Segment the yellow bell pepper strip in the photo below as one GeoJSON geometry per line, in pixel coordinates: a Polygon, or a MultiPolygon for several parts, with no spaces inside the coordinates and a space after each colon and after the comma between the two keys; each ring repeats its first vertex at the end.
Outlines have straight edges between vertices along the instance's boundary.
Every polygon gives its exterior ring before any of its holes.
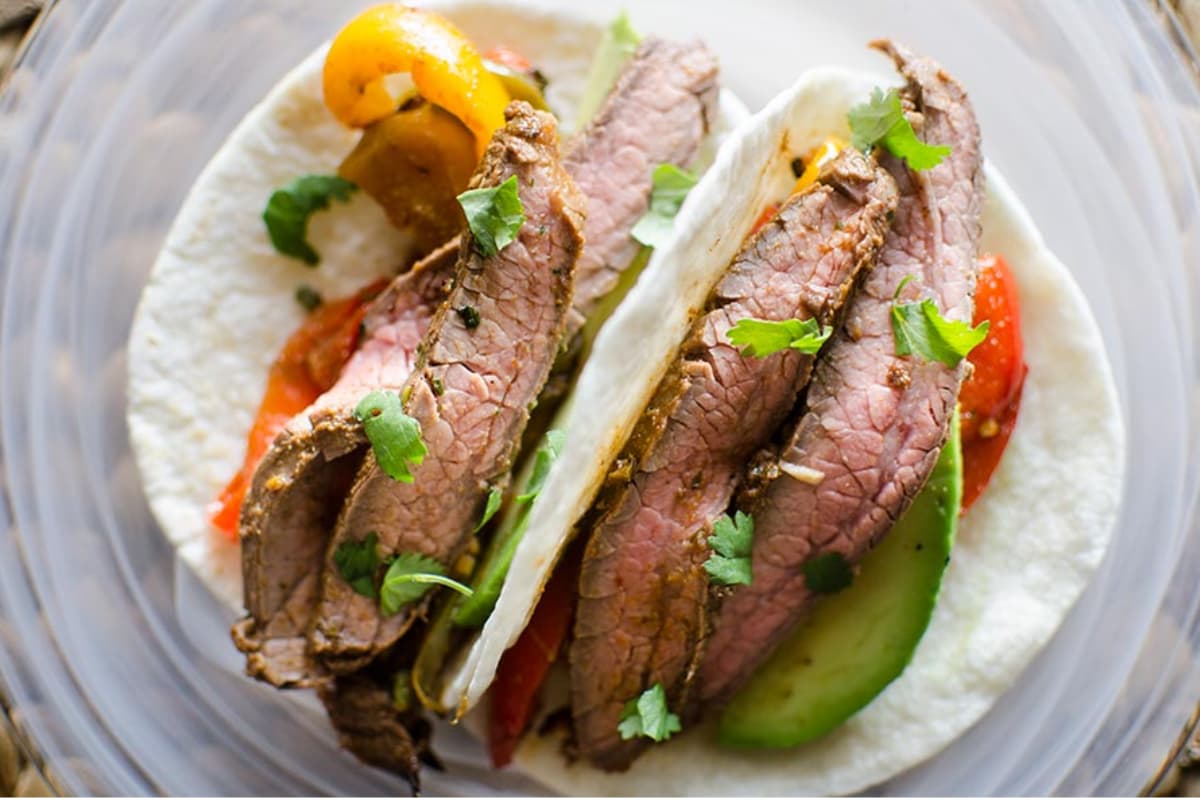
{"type": "Polygon", "coordinates": [[[792,189],[792,194],[800,193],[811,186],[817,181],[822,167],[834,158],[845,146],[845,142],[834,137],[830,137],[809,152],[805,161],[805,168],[792,189]]]}
{"type": "Polygon", "coordinates": [[[323,83],[325,104],[337,118],[350,127],[362,128],[393,113],[398,105],[383,83],[388,74],[410,72],[415,88],[427,101],[441,107],[462,121],[474,136],[477,155],[482,156],[494,131],[504,125],[504,110],[510,98],[501,81],[486,69],[482,58],[468,39],[447,20],[431,12],[395,4],[384,4],[367,9],[348,23],[333,40],[324,64],[323,83]]]}

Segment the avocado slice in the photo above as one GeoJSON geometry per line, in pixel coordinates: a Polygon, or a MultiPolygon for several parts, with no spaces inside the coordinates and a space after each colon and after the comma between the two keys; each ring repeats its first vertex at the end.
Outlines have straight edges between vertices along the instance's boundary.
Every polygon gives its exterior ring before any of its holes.
{"type": "Polygon", "coordinates": [[[827,734],[871,701],[906,668],[931,618],[957,527],[962,489],[962,472],[958,417],[955,413],[950,436],[926,484],[910,508],[878,546],[862,560],[859,573],[849,587],[818,602],[811,614],[779,647],[725,708],[719,720],[718,739],[722,745],[752,748],[787,748],[809,742],[827,734]]]}

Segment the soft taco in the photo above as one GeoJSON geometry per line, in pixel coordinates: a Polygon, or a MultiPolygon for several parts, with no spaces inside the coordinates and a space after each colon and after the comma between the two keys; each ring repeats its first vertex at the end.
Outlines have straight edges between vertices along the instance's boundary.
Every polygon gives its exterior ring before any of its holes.
{"type": "Polygon", "coordinates": [[[457,5],[441,16],[391,5],[368,10],[288,77],[241,125],[193,188],[147,286],[130,343],[130,427],[152,508],[184,559],[246,616],[233,630],[250,675],[282,688],[316,688],[345,747],[416,784],[421,762],[432,763],[430,713],[482,726],[496,767],[513,761],[553,788],[571,793],[829,793],[861,790],[935,754],[987,710],[1055,630],[1101,559],[1119,500],[1123,436],[1100,336],[1081,295],[982,153],[976,118],[962,88],[935,63],[883,42],[906,83],[832,69],[815,70],[727,137],[741,115],[705,45],[637,36],[623,17],[609,28],[500,5],[457,5]],[[411,72],[412,87],[383,84],[389,72],[411,72]]]}
{"type": "Polygon", "coordinates": [[[983,161],[978,125],[965,91],[937,63],[882,42],[906,82],[885,93],[878,77],[836,69],[813,70],[736,132],[675,220],[679,238],[655,255],[658,282],[640,281],[599,335],[562,426],[569,434],[541,491],[556,501],[533,507],[495,611],[442,698],[461,715],[483,702],[494,757],[510,759],[554,790],[576,794],[823,794],[861,791],[930,758],[980,718],[1012,684],[1062,621],[1102,558],[1114,523],[1123,473],[1123,431],[1099,331],[1080,292],[996,170],[983,161]],[[816,184],[797,187],[793,159],[821,158],[851,142],[876,154],[875,174],[853,168],[854,147],[827,161],[816,184]],[[562,647],[558,675],[537,692],[523,685],[540,652],[562,647]],[[784,265],[810,271],[793,287],[784,265]],[[784,419],[762,419],[774,403],[784,419]]]}
{"type": "Polygon", "coordinates": [[[639,36],[623,16],[607,28],[575,17],[500,5],[459,4],[440,14],[388,4],[367,10],[291,74],[243,121],[195,184],[158,260],[138,310],[130,345],[130,428],[151,506],[182,557],[234,608],[248,611],[234,633],[251,675],[279,687],[320,687],[333,720],[357,754],[415,779],[424,727],[410,712],[383,744],[362,721],[370,704],[395,718],[393,674],[421,641],[438,584],[464,588],[501,505],[530,505],[532,489],[509,486],[513,468],[543,462],[559,434],[545,427],[569,392],[598,327],[671,231],[671,217],[726,135],[747,112],[719,86],[718,61],[705,44],[639,36]]]}

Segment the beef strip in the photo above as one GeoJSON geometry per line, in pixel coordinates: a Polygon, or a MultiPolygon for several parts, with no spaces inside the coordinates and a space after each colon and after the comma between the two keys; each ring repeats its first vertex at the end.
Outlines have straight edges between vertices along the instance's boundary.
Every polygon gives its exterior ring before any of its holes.
{"type": "Polygon", "coordinates": [[[625,704],[655,683],[663,683],[671,705],[676,708],[689,683],[704,632],[708,580],[704,567],[712,521],[726,510],[742,467],[790,414],[810,374],[814,356],[790,349],[760,358],[744,355],[727,340],[727,331],[743,318],[775,321],[814,318],[826,327],[835,324],[859,272],[873,263],[897,200],[892,178],[858,151],[846,150],[832,163],[813,189],[788,200],[775,218],[747,241],[712,295],[707,313],[695,321],[677,362],[658,388],[651,409],[621,456],[623,470],[633,469],[631,479],[608,486],[600,502],[606,507],[592,528],[581,575],[575,637],[570,653],[572,705],[578,751],[603,769],[624,769],[643,748],[646,739],[620,740],[617,727],[625,704]]]}
{"type": "Polygon", "coordinates": [[[979,128],[963,88],[932,60],[915,57],[899,45],[881,41],[873,45],[892,56],[907,82],[904,101],[914,127],[926,141],[952,146],[952,152],[938,167],[915,174],[893,159],[886,160],[902,192],[894,223],[876,267],[852,302],[846,320],[817,367],[807,395],[807,409],[781,453],[776,477],[762,489],[759,501],[752,510],[756,524],[752,558],[753,583],[737,587],[722,605],[698,676],[697,694],[702,705],[720,704],[736,690],[806,612],[814,596],[806,588],[802,567],[811,557],[836,552],[855,564],[893,525],[925,483],[945,440],[966,362],[955,368],[913,356],[897,357],[889,318],[895,292],[908,275],[916,278],[902,291],[901,302],[931,296],[947,318],[969,321],[972,317],[983,192],[979,128]]]}
{"type": "Polygon", "coordinates": [[[586,245],[578,263],[573,315],[567,332],[577,330],[603,297],[614,289],[622,271],[631,264],[641,246],[629,233],[649,208],[653,169],[665,162],[686,168],[694,163],[716,114],[718,65],[714,54],[701,42],[678,43],[648,36],[622,72],[601,109],[565,149],[564,165],[588,202],[584,230],[586,245]]]}
{"type": "Polygon", "coordinates": [[[401,388],[413,370],[417,347],[439,302],[445,297],[457,258],[457,248],[444,247],[426,257],[408,272],[399,276],[372,304],[364,320],[364,342],[345,367],[336,384],[286,426],[258,465],[239,520],[247,617],[234,626],[234,642],[247,656],[247,673],[279,687],[311,686],[325,677],[325,671],[306,654],[306,637],[328,539],[341,503],[361,463],[366,439],[352,411],[360,398],[372,389],[401,388]]]}
{"type": "Polygon", "coordinates": [[[415,797],[420,791],[419,770],[421,764],[439,765],[430,748],[431,724],[415,710],[400,710],[395,707],[392,692],[385,681],[370,675],[358,674],[339,678],[320,686],[319,696],[327,711],[331,723],[338,733],[339,745],[367,764],[394,772],[407,780],[415,797]]]}
{"type": "Polygon", "coordinates": [[[311,651],[337,674],[355,670],[397,640],[421,613],[422,603],[384,619],[377,600],[356,593],[338,574],[332,558],[341,543],[362,541],[372,532],[378,533],[380,557],[419,552],[449,567],[461,552],[481,514],[490,488],[504,486],[530,410],[547,378],[563,334],[570,304],[576,262],[581,248],[582,200],[559,161],[555,119],[520,102],[508,107],[506,126],[495,134],[471,187],[494,187],[515,174],[525,219],[515,241],[493,257],[479,255],[470,236],[464,238],[452,294],[436,315],[421,346],[421,359],[402,391],[406,413],[418,421],[428,452],[422,464],[413,468],[413,483],[396,482],[382,471],[373,457],[366,458],[340,515],[327,550],[319,603],[309,635],[311,651]],[[458,313],[469,306],[476,315],[458,313]]]}

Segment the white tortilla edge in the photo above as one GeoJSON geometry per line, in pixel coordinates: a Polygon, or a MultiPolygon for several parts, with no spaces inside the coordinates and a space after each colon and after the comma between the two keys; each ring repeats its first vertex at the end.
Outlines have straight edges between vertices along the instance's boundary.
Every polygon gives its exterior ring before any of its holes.
{"type": "MultiPolygon", "coordinates": [[[[985,494],[964,518],[934,617],[908,669],[871,704],[828,736],[801,748],[770,752],[727,751],[714,745],[711,728],[699,727],[653,748],[624,773],[605,774],[582,762],[569,763],[562,757],[560,736],[527,736],[515,764],[554,791],[584,795],[845,794],[874,786],[935,755],[978,720],[1009,689],[1062,622],[1103,558],[1117,517],[1125,466],[1124,432],[1114,383],[1097,323],[1069,272],[1047,248],[1026,210],[996,170],[988,164],[982,250],[1005,255],[1019,280],[1028,375],[1018,423],[1000,467],[985,494]]],[[[792,179],[789,159],[831,134],[848,137],[845,112],[881,82],[878,76],[834,68],[811,70],[733,135],[676,219],[678,237],[655,255],[650,267],[599,336],[565,419],[566,443],[542,491],[556,502],[536,503],[496,608],[447,690],[446,700],[464,710],[477,704],[493,679],[500,657],[521,632],[573,525],[590,503],[610,462],[633,426],[696,312],[766,204],[784,194],[792,179]]]]}

